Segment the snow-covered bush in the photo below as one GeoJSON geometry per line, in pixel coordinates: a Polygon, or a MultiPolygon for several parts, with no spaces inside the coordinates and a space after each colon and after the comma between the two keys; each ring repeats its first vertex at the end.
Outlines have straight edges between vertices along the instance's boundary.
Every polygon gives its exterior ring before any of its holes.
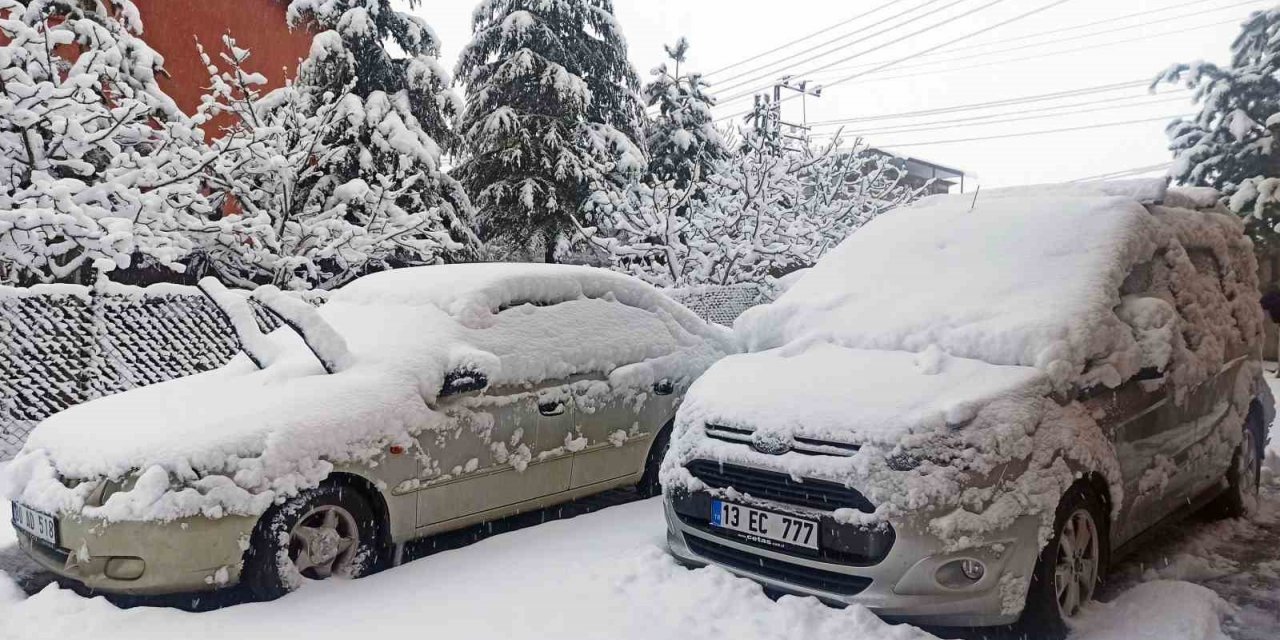
{"type": "Polygon", "coordinates": [[[839,137],[819,149],[808,145],[792,149],[773,145],[767,136],[752,131],[746,132],[741,149],[713,175],[698,177],[682,188],[677,178],[650,183],[636,179],[620,189],[601,183],[584,207],[581,234],[616,269],[664,286],[757,282],[814,264],[824,253],[874,216],[920,195],[902,183],[903,171],[883,154],[871,152],[858,141],[845,150],[839,137]]]}
{"type": "Polygon", "coordinates": [[[471,228],[472,208],[460,184],[442,171],[440,139],[449,145],[453,137],[447,126],[458,101],[447,88],[448,78],[435,61],[438,43],[426,25],[377,2],[291,4],[291,16],[306,15],[328,30],[318,33],[296,83],[263,95],[260,88],[266,79],[244,67],[250,54],[227,35],[218,62],[201,50],[211,74],[211,92],[200,112],[203,119],[222,112],[235,115],[235,125],[213,144],[221,155],[207,167],[205,178],[224,197],[226,216],[212,223],[198,267],[237,284],[269,283],[292,288],[334,288],[364,273],[393,267],[440,263],[475,257],[480,246],[471,228]],[[392,59],[382,43],[392,37],[412,58],[392,59]]]}
{"type": "Polygon", "coordinates": [[[485,0],[473,14],[473,39],[461,53],[457,73],[459,81],[466,85],[467,105],[461,121],[462,159],[456,173],[476,203],[482,237],[541,250],[550,258],[560,236],[572,228],[571,217],[579,208],[592,181],[617,181],[617,175],[642,170],[646,159],[640,146],[642,112],[637,92],[639,82],[627,59],[625,42],[614,19],[611,0],[485,0]]]}
{"type": "Polygon", "coordinates": [[[63,0],[0,0],[0,176],[0,284],[92,280],[92,272],[152,264],[182,270],[181,260],[194,246],[188,231],[203,224],[210,211],[192,176],[209,155],[200,134],[155,83],[163,59],[136,35],[142,28],[136,7],[128,0],[88,3],[63,0]]]}
{"type": "Polygon", "coordinates": [[[1175,159],[1170,175],[1183,184],[1210,186],[1221,190],[1232,211],[1249,219],[1250,232],[1255,239],[1274,244],[1280,223],[1280,156],[1276,139],[1280,132],[1280,6],[1269,10],[1254,12],[1245,22],[1240,34],[1233,43],[1231,65],[1224,67],[1205,62],[1174,65],[1161,74],[1154,83],[1181,83],[1194,90],[1201,112],[1192,118],[1175,121],[1167,129],[1175,159]]]}

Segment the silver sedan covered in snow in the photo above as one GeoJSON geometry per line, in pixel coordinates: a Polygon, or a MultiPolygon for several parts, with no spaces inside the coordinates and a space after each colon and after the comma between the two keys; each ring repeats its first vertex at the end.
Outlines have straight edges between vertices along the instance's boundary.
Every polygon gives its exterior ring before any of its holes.
{"type": "Polygon", "coordinates": [[[337,292],[318,310],[267,287],[254,293],[287,327],[262,335],[244,297],[207,281],[201,285],[230,319],[246,351],[221,369],[88,402],[39,424],[6,472],[21,546],[49,570],[99,591],[148,594],[213,589],[244,583],[261,597],[276,597],[305,580],[359,574],[393,559],[405,541],[631,484],[655,493],[657,469],[677,404],[691,381],[713,362],[736,348],[727,329],[709,325],[652,287],[628,276],[586,267],[494,264],[427,267],[368,275],[337,292]]]}

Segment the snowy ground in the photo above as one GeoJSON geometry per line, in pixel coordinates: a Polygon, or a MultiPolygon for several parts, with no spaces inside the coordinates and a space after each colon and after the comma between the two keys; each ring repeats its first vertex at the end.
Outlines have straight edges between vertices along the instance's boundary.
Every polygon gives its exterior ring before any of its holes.
{"type": "MultiPolygon", "coordinates": [[[[278,602],[244,604],[201,614],[148,606],[121,610],[101,598],[85,598],[51,584],[17,551],[8,522],[8,505],[0,502],[0,639],[228,638],[306,637],[311,639],[365,637],[372,631],[385,638],[419,637],[427,630],[438,637],[594,639],[823,638],[894,640],[928,640],[936,636],[906,625],[890,626],[858,606],[839,611],[807,598],[768,599],[755,584],[715,569],[686,570],[664,555],[661,504],[657,499],[625,504],[492,537],[467,546],[435,554],[364,580],[314,583],[278,602]],[[34,592],[29,598],[15,581],[34,592]]],[[[1267,486],[1261,511],[1252,521],[1191,521],[1160,537],[1162,543],[1117,566],[1101,596],[1109,602],[1093,605],[1074,640],[1259,640],[1280,635],[1280,478],[1267,486]]],[[[1280,461],[1280,446],[1269,453],[1280,461]]]]}

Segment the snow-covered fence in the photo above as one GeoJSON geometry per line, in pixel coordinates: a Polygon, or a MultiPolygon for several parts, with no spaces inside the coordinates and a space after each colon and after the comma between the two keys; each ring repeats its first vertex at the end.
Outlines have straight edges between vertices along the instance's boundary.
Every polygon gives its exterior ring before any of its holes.
{"type": "MultiPolygon", "coordinates": [[[[145,288],[106,283],[94,286],[42,285],[29,288],[0,287],[0,461],[10,458],[20,449],[28,433],[40,420],[66,408],[91,399],[216,368],[230,359],[238,347],[232,328],[210,301],[193,286],[155,285],[145,288]]],[[[752,284],[673,289],[667,293],[708,321],[728,325],[747,308],[768,300],[765,290],[752,284]]],[[[267,330],[275,328],[276,322],[251,300],[260,324],[267,330]]],[[[304,300],[319,305],[324,300],[320,294],[303,294],[304,300]]]]}
{"type": "MultiPolygon", "coordinates": [[[[14,456],[35,424],[53,413],[90,399],[215,368],[230,359],[237,347],[233,332],[218,310],[194,287],[163,285],[140,288],[107,283],[95,286],[45,285],[20,289],[0,286],[0,461],[14,456]]],[[[254,307],[264,328],[274,328],[275,320],[254,307]]]]}
{"type": "Polygon", "coordinates": [[[770,301],[769,289],[755,284],[743,283],[723,286],[711,285],[667,290],[667,295],[682,304],[707,321],[727,326],[731,326],[736,318],[749,308],[770,301]]]}

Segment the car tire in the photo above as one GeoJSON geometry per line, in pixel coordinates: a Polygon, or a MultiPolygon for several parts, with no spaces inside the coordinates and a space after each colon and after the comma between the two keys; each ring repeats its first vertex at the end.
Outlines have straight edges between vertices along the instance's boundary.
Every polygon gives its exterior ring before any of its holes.
{"type": "Polygon", "coordinates": [[[661,465],[669,448],[672,429],[672,424],[668,423],[659,432],[655,438],[647,457],[643,475],[636,487],[637,493],[643,498],[651,498],[662,494],[662,490],[659,477],[661,465]]]}
{"type": "Polygon", "coordinates": [[[305,579],[324,579],[334,576],[356,578],[374,571],[384,555],[379,533],[378,516],[359,491],[339,483],[327,483],[304,492],[266,511],[256,525],[245,554],[242,583],[258,600],[274,600],[298,588],[305,579]]]}
{"type": "Polygon", "coordinates": [[[1257,508],[1261,474],[1262,454],[1262,420],[1258,411],[1251,409],[1245,424],[1241,441],[1232,457],[1231,465],[1226,474],[1227,488],[1209,507],[1211,514],[1228,518],[1240,518],[1250,516],[1257,508]]]}
{"type": "Polygon", "coordinates": [[[1104,574],[1109,556],[1108,539],[1108,516],[1102,501],[1087,483],[1076,483],[1062,498],[1056,512],[1053,535],[1039,555],[1030,584],[1023,613],[1013,628],[1016,637],[1059,640],[1068,636],[1070,621],[1092,597],[1104,574]]]}

